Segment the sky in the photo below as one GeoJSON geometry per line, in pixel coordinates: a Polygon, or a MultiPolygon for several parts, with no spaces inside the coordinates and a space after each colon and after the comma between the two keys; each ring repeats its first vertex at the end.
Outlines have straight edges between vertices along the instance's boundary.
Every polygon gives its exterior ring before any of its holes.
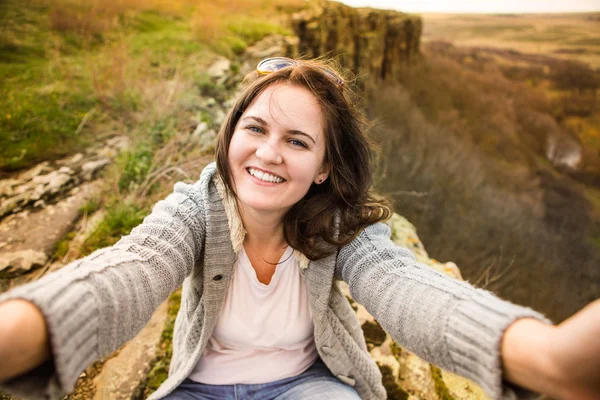
{"type": "Polygon", "coordinates": [[[452,1],[442,0],[414,0],[410,1],[406,0],[337,0],[354,7],[368,7],[390,9],[412,13],[436,12],[443,13],[528,13],[579,12],[600,11],[600,0],[530,0],[526,1],[522,0],[456,0],[452,1]]]}

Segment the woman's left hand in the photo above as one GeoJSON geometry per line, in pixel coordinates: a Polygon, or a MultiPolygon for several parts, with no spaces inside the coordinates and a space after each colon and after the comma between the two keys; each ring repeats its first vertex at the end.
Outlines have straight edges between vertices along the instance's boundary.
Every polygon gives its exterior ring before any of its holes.
{"type": "Polygon", "coordinates": [[[520,319],[513,323],[505,332],[502,343],[502,357],[505,379],[524,387],[563,400],[600,400],[600,300],[596,300],[557,326],[549,326],[535,319],[520,319]]]}
{"type": "Polygon", "coordinates": [[[551,337],[549,353],[556,370],[558,397],[564,399],[596,400],[600,399],[600,300],[596,300],[557,326],[551,337]]]}

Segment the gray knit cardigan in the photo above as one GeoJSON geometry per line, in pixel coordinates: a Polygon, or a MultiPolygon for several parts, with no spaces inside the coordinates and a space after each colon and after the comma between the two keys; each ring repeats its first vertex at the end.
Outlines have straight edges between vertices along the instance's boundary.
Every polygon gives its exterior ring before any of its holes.
{"type": "MultiPolygon", "coordinates": [[[[210,164],[202,173],[199,181],[193,184],[177,183],[172,194],[156,204],[151,214],[127,236],[111,247],[102,249],[34,282],[14,289],[0,296],[0,301],[17,298],[26,299],[36,304],[46,318],[53,357],[51,362],[1,385],[2,390],[29,398],[57,399],[72,390],[79,375],[91,363],[104,357],[135,336],[145,325],[157,307],[183,283],[181,307],[176,319],[173,340],[173,353],[168,378],[150,398],[159,399],[172,391],[189,375],[201,356],[213,331],[226,295],[236,255],[244,235],[238,215],[231,212],[231,199],[219,189],[215,164],[210,164]]],[[[365,306],[395,341],[426,360],[478,382],[492,398],[507,399],[528,397],[532,394],[503,382],[500,349],[502,332],[517,318],[531,317],[550,322],[533,310],[508,303],[483,290],[474,288],[467,283],[452,279],[418,263],[408,250],[396,246],[390,239],[390,230],[385,224],[379,223],[368,227],[354,240],[331,255],[317,261],[305,262],[299,257],[314,319],[314,335],[318,353],[333,374],[345,383],[354,386],[362,399],[386,399],[379,369],[369,355],[360,325],[348,302],[335,283],[336,279],[347,282],[354,299],[365,306]]]]}

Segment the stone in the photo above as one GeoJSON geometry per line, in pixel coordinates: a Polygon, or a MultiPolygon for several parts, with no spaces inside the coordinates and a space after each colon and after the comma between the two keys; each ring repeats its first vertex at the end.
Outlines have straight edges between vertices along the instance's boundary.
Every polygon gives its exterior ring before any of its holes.
{"type": "Polygon", "coordinates": [[[280,45],[274,45],[267,49],[257,52],[257,57],[262,59],[270,57],[278,56],[282,53],[282,49],[280,45]]]}
{"type": "MultiPolygon", "coordinates": [[[[338,282],[338,286],[341,291],[350,301],[362,326],[370,355],[381,369],[384,377],[384,385],[388,393],[388,398],[400,398],[394,394],[409,394],[408,399],[430,399],[447,398],[438,393],[440,387],[444,387],[452,394],[454,399],[484,400],[488,399],[484,391],[474,382],[456,375],[434,368],[428,363],[395,343],[388,334],[381,330],[380,326],[361,304],[354,302],[351,297],[348,285],[344,282],[338,282]],[[439,376],[434,376],[433,371],[442,371],[439,376]]],[[[411,250],[419,262],[457,279],[462,279],[457,265],[452,262],[441,263],[429,257],[416,232],[416,228],[409,221],[397,214],[393,215],[387,222],[392,231],[391,239],[399,246],[406,247],[411,250]]]]}
{"type": "Polygon", "coordinates": [[[41,199],[37,201],[33,204],[34,209],[35,208],[44,208],[46,205],[45,201],[41,199]]]}
{"type": "Polygon", "coordinates": [[[204,122],[200,122],[196,127],[193,133],[191,134],[195,137],[198,137],[208,130],[208,125],[204,122]]]}
{"type": "Polygon", "coordinates": [[[59,192],[65,186],[72,181],[72,177],[68,174],[62,173],[56,171],[52,178],[48,183],[47,188],[50,194],[55,194],[59,192]]]}
{"type": "Polygon", "coordinates": [[[111,162],[108,158],[100,158],[102,159],[87,162],[82,165],[81,176],[83,180],[91,180],[95,173],[103,168],[111,162]]]}
{"type": "MultiPolygon", "coordinates": [[[[402,72],[403,66],[417,58],[419,54],[420,39],[422,28],[422,21],[420,17],[395,11],[369,8],[353,8],[337,2],[320,2],[311,9],[294,14],[292,18],[293,29],[299,39],[297,49],[298,53],[310,57],[315,57],[327,54],[335,58],[344,68],[350,69],[358,76],[369,76],[370,81],[395,80],[402,72]]],[[[359,86],[363,83],[358,81],[359,86]]]]}
{"type": "Polygon", "coordinates": [[[12,196],[14,192],[14,187],[18,185],[21,181],[16,179],[9,178],[9,179],[0,180],[0,197],[8,196],[12,196]]]}
{"type": "Polygon", "coordinates": [[[26,182],[39,175],[43,173],[43,172],[47,172],[51,170],[49,166],[49,162],[46,161],[41,163],[21,174],[18,178],[21,182],[26,182]]]}
{"type": "Polygon", "coordinates": [[[75,154],[75,155],[68,159],[68,163],[71,164],[75,164],[80,162],[84,157],[84,155],[80,153],[75,154]]]}
{"type": "Polygon", "coordinates": [[[107,140],[106,144],[111,147],[115,148],[121,151],[122,151],[128,148],[130,143],[128,137],[126,136],[117,136],[107,140]]]}
{"type": "Polygon", "coordinates": [[[22,193],[15,196],[8,198],[0,203],[0,218],[12,212],[16,212],[18,207],[19,207],[27,201],[26,199],[27,197],[26,193],[22,193]]]}
{"type": "Polygon", "coordinates": [[[226,117],[226,115],[224,111],[220,109],[216,109],[213,116],[213,126],[221,126],[221,125],[224,121],[226,117]]]}
{"type": "Polygon", "coordinates": [[[70,168],[66,166],[63,166],[59,168],[59,172],[65,174],[73,175],[75,172],[70,168]]]}
{"type": "Polygon", "coordinates": [[[201,152],[210,152],[214,150],[216,145],[217,135],[216,131],[212,129],[206,131],[198,138],[198,142],[201,152]]]}
{"type": "Polygon", "coordinates": [[[204,102],[204,106],[208,108],[210,108],[216,106],[217,103],[215,99],[211,97],[208,97],[204,102]]]}
{"type": "Polygon", "coordinates": [[[223,78],[229,71],[231,67],[231,62],[225,58],[221,58],[218,60],[209,67],[207,72],[210,77],[217,80],[223,78]]]}
{"type": "MultiPolygon", "coordinates": [[[[0,258],[13,259],[15,253],[26,251],[33,251],[39,254],[44,254],[49,258],[53,253],[56,243],[70,231],[79,217],[79,210],[88,200],[97,198],[103,183],[100,179],[92,182],[81,185],[79,192],[44,208],[31,210],[13,214],[3,219],[0,224],[0,242],[6,243],[0,250],[0,258]]],[[[23,272],[27,272],[27,268],[20,268],[23,272]]],[[[11,276],[17,275],[11,272],[11,276]]]]}
{"type": "Polygon", "coordinates": [[[43,252],[30,249],[25,250],[21,250],[14,252],[6,252],[0,253],[0,277],[5,279],[24,274],[35,268],[43,266],[48,260],[48,256],[43,252]]]}
{"type": "Polygon", "coordinates": [[[141,332],[137,336],[122,347],[116,356],[109,359],[104,364],[100,373],[94,379],[96,390],[94,400],[112,399],[119,400],[131,399],[136,391],[140,383],[149,372],[153,362],[158,354],[162,331],[167,318],[168,299],[156,310],[151,319],[141,332]]]}

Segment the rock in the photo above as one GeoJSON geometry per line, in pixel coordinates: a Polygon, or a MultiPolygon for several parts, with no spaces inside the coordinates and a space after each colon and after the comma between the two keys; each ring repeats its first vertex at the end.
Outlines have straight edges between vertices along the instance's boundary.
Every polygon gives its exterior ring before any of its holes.
{"type": "Polygon", "coordinates": [[[193,133],[192,132],[192,136],[197,137],[198,137],[204,133],[208,129],[208,125],[204,122],[200,122],[196,127],[193,133]]]}
{"type": "MultiPolygon", "coordinates": [[[[342,292],[350,301],[355,310],[364,332],[370,354],[379,366],[383,375],[383,382],[388,394],[388,398],[429,399],[445,398],[442,392],[445,389],[457,399],[481,400],[488,399],[484,391],[479,386],[465,378],[449,373],[431,365],[397,344],[381,329],[379,325],[363,306],[351,300],[348,284],[339,281],[338,286],[342,292]]],[[[392,230],[392,239],[397,245],[409,248],[413,253],[419,262],[430,266],[435,269],[450,276],[461,279],[459,270],[455,263],[451,262],[443,263],[430,259],[418,237],[414,225],[401,216],[395,214],[386,222],[392,230]]]]}
{"type": "Polygon", "coordinates": [[[224,122],[226,115],[224,111],[220,109],[216,109],[213,116],[213,126],[222,126],[220,125],[224,122]]]}
{"type": "Polygon", "coordinates": [[[255,55],[259,56],[257,57],[262,59],[270,57],[278,56],[282,54],[282,49],[281,45],[275,45],[267,49],[260,51],[255,55]]]}
{"type": "Polygon", "coordinates": [[[118,150],[109,146],[107,146],[98,150],[94,155],[103,158],[107,158],[111,159],[115,157],[118,153],[118,150]]]}
{"type": "Polygon", "coordinates": [[[14,192],[14,191],[13,187],[17,186],[21,181],[16,179],[12,179],[10,178],[8,179],[0,180],[0,197],[8,196],[12,196],[14,192]]]}
{"type": "Polygon", "coordinates": [[[548,160],[557,168],[565,168],[572,171],[577,171],[581,170],[583,158],[583,146],[578,138],[570,134],[561,132],[560,134],[552,135],[548,135],[545,152],[548,160]]]}
{"type": "Polygon", "coordinates": [[[43,183],[41,183],[37,185],[31,190],[30,188],[29,193],[25,192],[24,194],[29,197],[28,201],[36,201],[40,199],[47,192],[45,191],[46,185],[43,183]]]}
{"type": "Polygon", "coordinates": [[[65,174],[73,175],[75,172],[70,168],[66,166],[64,166],[59,168],[59,172],[65,174]]]}
{"type": "Polygon", "coordinates": [[[84,158],[83,154],[79,153],[75,154],[75,155],[68,159],[68,162],[71,164],[75,164],[80,162],[84,158]]]}
{"type": "Polygon", "coordinates": [[[27,193],[21,193],[9,198],[8,198],[0,203],[0,218],[12,212],[16,212],[18,208],[27,202],[27,193]]]}
{"type": "Polygon", "coordinates": [[[40,199],[41,200],[36,201],[33,205],[34,208],[44,208],[46,205],[45,201],[40,199]]]}
{"type": "Polygon", "coordinates": [[[51,179],[48,183],[47,188],[50,194],[55,194],[59,192],[63,186],[66,186],[73,178],[68,174],[63,173],[55,171],[51,179]]]}
{"type": "Polygon", "coordinates": [[[320,2],[318,7],[294,14],[292,24],[295,32],[299,39],[298,52],[308,57],[315,57],[327,54],[336,58],[343,67],[350,69],[358,76],[367,76],[374,81],[390,79],[395,80],[402,72],[402,66],[418,57],[422,24],[421,17],[395,11],[366,8],[353,8],[337,2],[320,2]]]}
{"type": "Polygon", "coordinates": [[[0,258],[11,259],[16,252],[32,250],[40,254],[45,254],[47,258],[52,255],[57,242],[71,230],[75,221],[79,218],[79,209],[89,200],[97,197],[103,182],[99,180],[83,184],[79,192],[42,209],[22,212],[7,216],[0,224],[0,241],[7,244],[0,249],[0,258]]]}
{"type": "Polygon", "coordinates": [[[87,162],[82,165],[81,176],[83,180],[91,180],[94,174],[110,163],[110,160],[107,158],[103,158],[101,159],[87,162]]]}
{"type": "Polygon", "coordinates": [[[31,195],[28,196],[28,200],[38,200],[44,196],[51,195],[58,193],[67,187],[73,180],[72,176],[68,173],[64,173],[55,170],[47,174],[35,176],[31,181],[31,184],[35,185],[34,187],[30,185],[29,187],[33,187],[33,190],[29,190],[31,195]]]}
{"type": "Polygon", "coordinates": [[[223,78],[229,71],[231,67],[231,63],[228,59],[224,58],[220,58],[219,60],[214,63],[209,67],[207,72],[210,77],[216,80],[223,78]]]}
{"type": "Polygon", "coordinates": [[[129,142],[129,138],[126,136],[117,136],[107,140],[106,144],[111,147],[114,148],[119,149],[117,150],[122,151],[128,148],[130,143],[129,142]]]}
{"type": "Polygon", "coordinates": [[[204,102],[204,106],[208,108],[214,107],[217,103],[217,102],[214,98],[210,97],[208,97],[204,102]]]}
{"type": "Polygon", "coordinates": [[[226,100],[223,104],[224,108],[228,110],[234,106],[240,93],[238,92],[237,92],[230,98],[226,100]]]}
{"type": "MultiPolygon", "coordinates": [[[[245,61],[252,60],[252,69],[256,67],[257,62],[265,58],[277,56],[283,56],[287,55],[292,57],[295,55],[285,52],[286,44],[286,38],[282,35],[268,35],[251,46],[247,48],[244,57],[245,61]]],[[[241,69],[242,74],[246,72],[241,69]]]]}
{"type": "Polygon", "coordinates": [[[0,254],[0,277],[6,279],[21,275],[35,268],[42,267],[48,260],[48,256],[43,252],[29,249],[27,250],[21,250],[14,252],[4,252],[0,254]]]}
{"type": "Polygon", "coordinates": [[[39,164],[25,172],[20,175],[19,174],[18,180],[22,182],[26,182],[39,175],[45,172],[51,171],[51,168],[49,166],[49,162],[46,161],[39,164]]]}
{"type": "Polygon", "coordinates": [[[214,150],[216,146],[217,137],[217,133],[212,129],[205,131],[199,138],[198,142],[201,152],[210,152],[214,150]]]}
{"type": "Polygon", "coordinates": [[[137,336],[122,347],[117,355],[106,361],[100,373],[94,379],[96,390],[94,400],[112,399],[119,400],[131,399],[139,385],[148,373],[152,363],[157,356],[162,332],[167,316],[168,304],[168,299],[156,311],[149,322],[137,336]]]}

